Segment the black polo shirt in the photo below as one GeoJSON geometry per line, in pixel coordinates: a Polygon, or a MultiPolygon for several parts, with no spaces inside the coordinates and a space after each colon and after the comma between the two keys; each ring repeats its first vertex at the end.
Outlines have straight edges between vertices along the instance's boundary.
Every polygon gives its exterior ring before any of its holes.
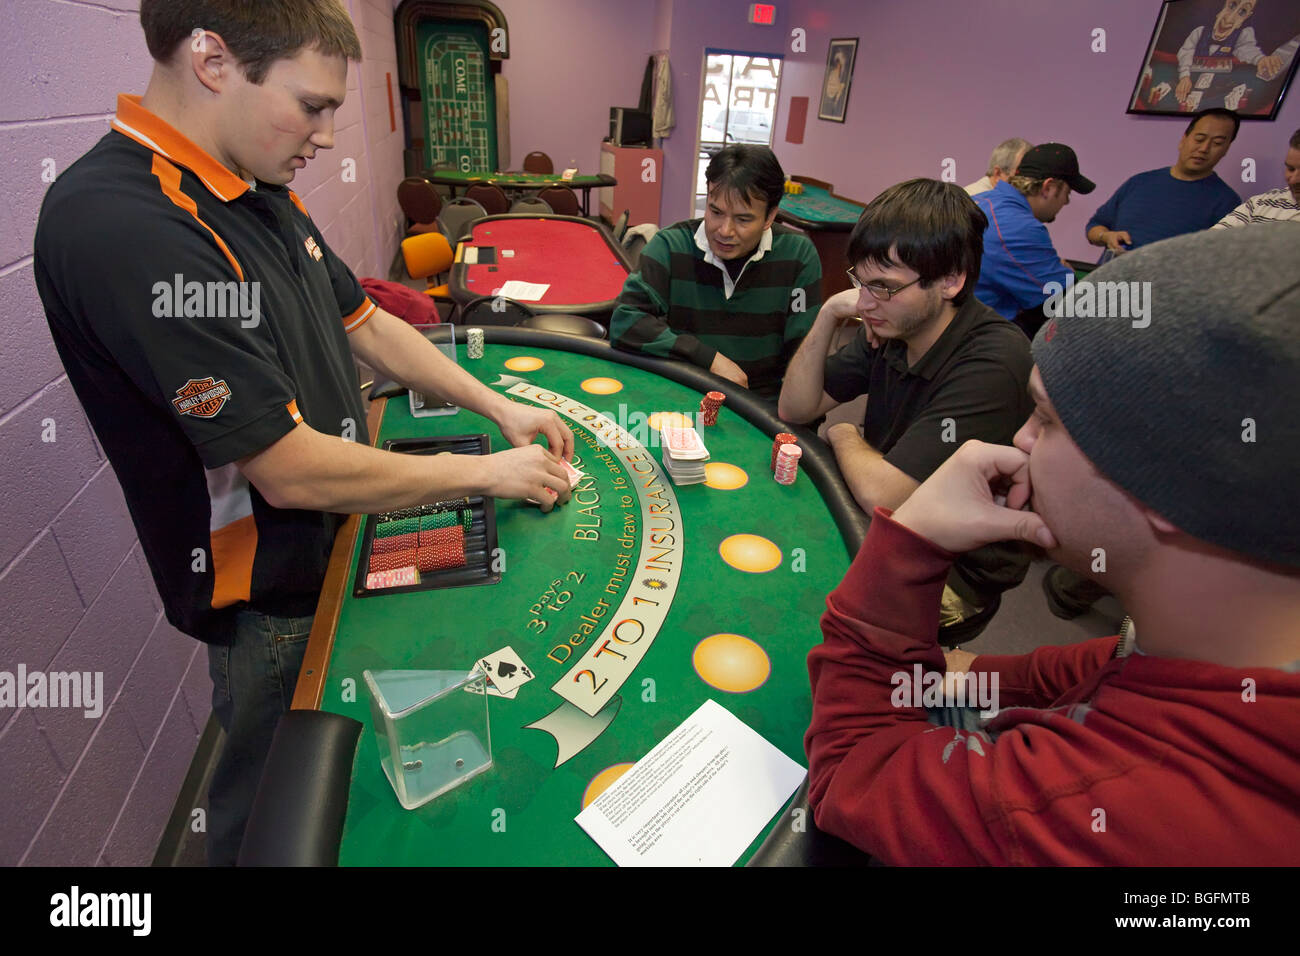
{"type": "MultiPolygon", "coordinates": [[[[964,442],[971,439],[1009,445],[1034,408],[1026,390],[1032,365],[1029,342],[1018,328],[971,296],[958,310],[949,326],[916,364],[908,368],[905,341],[892,340],[873,350],[867,342],[865,325],[849,344],[826,360],[824,390],[835,400],[846,403],[864,394],[869,395],[864,420],[864,437],[890,464],[922,483],[964,442]]],[[[1030,559],[1017,544],[997,544],[961,556],[954,568],[970,587],[962,596],[980,603],[1023,580],[1030,559]]]]}
{"type": "Polygon", "coordinates": [[[320,432],[368,443],[365,418],[347,334],[366,322],[375,309],[348,268],[335,255],[290,189],[242,180],[129,96],[121,96],[111,131],[55,181],[44,199],[35,241],[35,276],[56,348],[97,435],[117,475],[169,619],[178,629],[205,640],[218,640],[224,617],[245,604],[271,614],[304,615],[313,613],[341,515],[271,508],[234,463],[271,445],[303,421],[320,432]]]}

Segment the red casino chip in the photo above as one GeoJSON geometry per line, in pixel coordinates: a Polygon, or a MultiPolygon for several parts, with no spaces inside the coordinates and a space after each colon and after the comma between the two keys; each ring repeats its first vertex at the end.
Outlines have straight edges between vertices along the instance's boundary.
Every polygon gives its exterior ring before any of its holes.
{"type": "Polygon", "coordinates": [[[708,426],[716,425],[719,411],[725,400],[725,394],[718,391],[709,391],[701,400],[699,411],[700,424],[708,426]]]}
{"type": "Polygon", "coordinates": [[[797,440],[795,435],[788,433],[780,433],[775,436],[771,454],[770,470],[775,471],[778,455],[782,445],[788,444],[795,445],[797,440]]]}
{"type": "Polygon", "coordinates": [[[372,548],[372,554],[387,554],[402,551],[412,550],[418,546],[419,533],[407,533],[400,535],[384,538],[377,537],[373,539],[372,548]]]}
{"type": "Polygon", "coordinates": [[[372,552],[368,568],[369,572],[387,571],[416,564],[417,554],[414,548],[382,554],[376,554],[372,552]]]}
{"type": "Polygon", "coordinates": [[[457,525],[447,528],[432,529],[428,534],[429,540],[426,545],[422,534],[422,543],[418,550],[417,566],[421,572],[449,569],[463,567],[466,563],[463,526],[457,525]]]}

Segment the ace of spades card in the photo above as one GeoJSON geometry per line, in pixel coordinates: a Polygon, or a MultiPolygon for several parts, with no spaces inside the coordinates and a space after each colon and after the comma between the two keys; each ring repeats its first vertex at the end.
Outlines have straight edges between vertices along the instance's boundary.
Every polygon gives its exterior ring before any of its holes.
{"type": "Polygon", "coordinates": [[[477,665],[489,678],[488,694],[492,694],[494,687],[497,695],[513,699],[518,688],[534,678],[533,673],[509,645],[490,655],[480,658],[477,665]]]}

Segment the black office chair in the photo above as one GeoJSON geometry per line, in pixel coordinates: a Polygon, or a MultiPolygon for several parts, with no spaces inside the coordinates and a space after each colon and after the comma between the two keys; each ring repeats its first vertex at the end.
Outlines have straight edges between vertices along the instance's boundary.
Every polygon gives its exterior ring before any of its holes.
{"type": "Polygon", "coordinates": [[[588,317],[569,314],[549,313],[541,313],[533,316],[520,323],[521,327],[551,332],[602,339],[606,338],[608,329],[588,317]]]}
{"type": "Polygon", "coordinates": [[[534,317],[533,312],[520,302],[500,296],[485,295],[475,298],[462,307],[458,322],[463,326],[519,326],[534,317]]]}
{"type": "Polygon", "coordinates": [[[613,227],[612,232],[614,241],[621,244],[628,227],[630,211],[626,209],[620,214],[613,227]]]}

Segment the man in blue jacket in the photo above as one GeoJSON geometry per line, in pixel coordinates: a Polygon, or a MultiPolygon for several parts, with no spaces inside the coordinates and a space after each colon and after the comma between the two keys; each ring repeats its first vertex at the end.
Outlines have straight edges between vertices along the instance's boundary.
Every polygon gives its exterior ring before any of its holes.
{"type": "MultiPolygon", "coordinates": [[[[1048,296],[1045,289],[1051,282],[1063,287],[1070,272],[1054,248],[1046,227],[1069,201],[1071,190],[1087,195],[1096,185],[1080,174],[1077,157],[1070,147],[1057,143],[1046,143],[1027,150],[1014,177],[997,183],[994,189],[973,198],[990,222],[984,233],[983,264],[975,291],[976,298],[1009,320],[1027,310],[1041,318],[1041,306],[1048,296]]],[[[1017,322],[1032,337],[1039,320],[1031,330],[1017,322]]]]}

